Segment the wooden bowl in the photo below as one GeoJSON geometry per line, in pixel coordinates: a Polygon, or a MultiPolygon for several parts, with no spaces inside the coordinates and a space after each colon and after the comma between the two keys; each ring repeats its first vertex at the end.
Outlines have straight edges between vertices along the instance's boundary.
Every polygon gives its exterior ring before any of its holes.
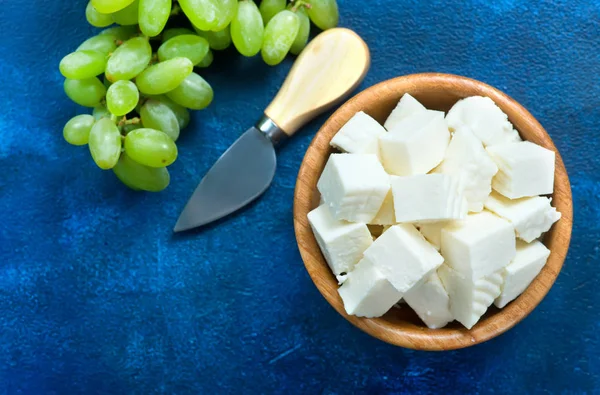
{"type": "Polygon", "coordinates": [[[463,77],[446,74],[429,73],[404,76],[382,82],[362,92],[341,106],[327,121],[315,136],[306,153],[300,169],[296,185],[294,203],[294,224],[298,246],[307,270],[313,281],[326,300],[345,318],[360,329],[373,336],[394,345],[421,350],[448,350],[468,347],[488,340],[510,329],[528,315],[541,301],[552,286],[560,271],[568,250],[572,227],[572,199],[569,179],[561,157],[548,134],[536,119],[523,107],[504,93],[484,83],[463,77]],[[544,242],[551,252],[547,264],[523,294],[501,310],[492,306],[480,321],[470,330],[455,322],[442,329],[428,329],[410,308],[393,308],[382,317],[370,319],[347,315],[338,292],[337,282],[322,256],[307,219],[307,214],[319,204],[319,195],[316,185],[329,156],[333,151],[328,144],[339,129],[358,111],[364,111],[382,124],[404,93],[409,93],[430,109],[448,111],[459,99],[476,95],[489,97],[505,112],[523,139],[531,141],[556,152],[555,186],[552,203],[563,216],[545,236],[544,242]]]}

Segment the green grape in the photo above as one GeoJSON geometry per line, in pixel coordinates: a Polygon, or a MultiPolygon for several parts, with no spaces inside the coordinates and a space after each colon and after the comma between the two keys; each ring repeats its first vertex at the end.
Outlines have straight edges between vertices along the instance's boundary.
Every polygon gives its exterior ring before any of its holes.
{"type": "Polygon", "coordinates": [[[308,10],[308,14],[313,23],[318,27],[323,30],[329,29],[337,26],[339,19],[339,15],[338,6],[336,0],[308,0],[311,6],[308,10]]]}
{"type": "Polygon", "coordinates": [[[180,128],[180,130],[184,128],[189,124],[190,120],[190,114],[188,110],[184,107],[174,102],[165,95],[155,97],[155,99],[168,106],[172,110],[176,117],[180,128]]]}
{"type": "Polygon", "coordinates": [[[104,14],[111,14],[123,9],[131,4],[135,0],[91,0],[91,3],[95,9],[104,14]]]}
{"type": "Polygon", "coordinates": [[[108,35],[98,35],[90,38],[85,41],[78,47],[76,51],[90,50],[99,52],[105,55],[112,53],[117,47],[116,45],[114,36],[108,35]]]}
{"type": "Polygon", "coordinates": [[[212,63],[214,58],[213,53],[210,49],[206,55],[203,59],[197,66],[201,68],[205,68],[209,67],[212,63]]]}
{"type": "Polygon", "coordinates": [[[175,143],[168,135],[158,130],[147,128],[142,128],[133,131],[126,135],[124,144],[127,155],[135,161],[143,165],[157,168],[169,166],[176,160],[178,153],[175,143]]]}
{"type": "Polygon", "coordinates": [[[214,93],[211,87],[202,77],[195,73],[191,73],[178,87],[166,94],[168,97],[176,103],[187,108],[195,110],[200,110],[206,108],[212,101],[214,93]]]}
{"type": "Polygon", "coordinates": [[[122,41],[126,41],[138,34],[137,28],[134,26],[117,26],[102,30],[99,34],[100,36],[107,35],[113,36],[117,40],[122,41]]]}
{"type": "Polygon", "coordinates": [[[195,65],[201,62],[209,51],[209,42],[204,38],[194,34],[189,35],[180,35],[162,44],[157,51],[159,61],[161,62],[178,57],[183,57],[187,58],[195,65]]]}
{"type": "Polygon", "coordinates": [[[111,85],[106,94],[106,102],[108,110],[113,114],[117,116],[124,116],[136,108],[139,100],[139,93],[138,89],[134,83],[130,81],[120,80],[111,85]]]}
{"type": "Polygon", "coordinates": [[[169,136],[173,141],[177,141],[180,133],[180,128],[178,120],[174,112],[165,104],[157,100],[150,99],[140,108],[140,115],[142,122],[146,128],[160,130],[169,136]]]}
{"type": "Polygon", "coordinates": [[[189,59],[182,57],[178,57],[154,65],[149,67],[140,74],[136,79],[136,83],[140,92],[150,95],[157,95],[165,93],[174,89],[183,82],[188,75],[193,72],[193,64],[189,59]]]}
{"type": "Polygon", "coordinates": [[[167,29],[162,32],[162,41],[163,43],[171,39],[180,35],[191,35],[196,34],[192,30],[185,28],[169,28],[171,29],[167,29]]]}
{"type": "Polygon", "coordinates": [[[262,16],[263,22],[265,27],[271,19],[277,14],[282,11],[286,8],[286,0],[262,0],[259,9],[262,16]]]}
{"type": "Polygon", "coordinates": [[[219,14],[221,11],[219,4],[219,0],[180,0],[179,5],[192,24],[199,29],[207,31],[212,29],[219,24],[219,14]]]}
{"type": "Polygon", "coordinates": [[[95,9],[90,1],[87,5],[85,13],[87,21],[91,25],[95,27],[100,27],[98,28],[106,27],[112,24],[113,22],[112,18],[110,14],[103,14],[99,12],[95,9]]]}
{"type": "Polygon", "coordinates": [[[127,134],[134,130],[139,129],[144,127],[141,121],[137,123],[132,123],[123,125],[122,130],[123,134],[127,134]]]}
{"type": "Polygon", "coordinates": [[[300,21],[296,14],[288,10],[284,10],[274,16],[265,28],[264,40],[261,52],[263,60],[269,65],[273,66],[279,64],[285,57],[294,42],[300,26],[300,21]]]}
{"type": "Polygon", "coordinates": [[[290,53],[297,55],[304,49],[308,41],[310,33],[310,20],[306,11],[305,7],[300,6],[295,12],[299,19],[300,23],[298,34],[296,36],[295,40],[290,49],[290,53]]]}
{"type": "Polygon", "coordinates": [[[88,143],[89,135],[92,127],[95,121],[94,116],[85,114],[87,115],[79,115],[72,118],[67,122],[63,130],[63,136],[65,140],[69,143],[73,145],[79,146],[84,145],[88,143]]]}
{"type": "Polygon", "coordinates": [[[131,4],[124,8],[112,14],[113,21],[118,24],[123,26],[134,25],[138,24],[139,4],[139,0],[134,0],[131,4]]]}
{"type": "Polygon", "coordinates": [[[86,79],[91,78],[103,73],[106,66],[106,56],[100,52],[89,50],[84,50],[82,51],[77,51],[67,55],[61,60],[59,67],[61,74],[67,78],[74,79],[86,79]]]}
{"type": "Polygon", "coordinates": [[[121,154],[122,142],[121,135],[118,128],[112,120],[108,118],[102,118],[94,123],[89,134],[89,139],[88,144],[93,159],[99,168],[106,170],[113,168],[117,163],[121,154]]]}
{"type": "Polygon", "coordinates": [[[92,114],[92,115],[96,121],[102,118],[111,118],[111,114],[109,110],[103,105],[98,105],[94,107],[92,114]]]}
{"type": "Polygon", "coordinates": [[[113,171],[119,180],[129,187],[135,190],[142,190],[152,192],[159,192],[167,188],[170,182],[170,176],[168,171],[165,167],[155,168],[142,165],[133,160],[125,153],[123,153],[117,164],[113,169],[113,171]]]}
{"type": "Polygon", "coordinates": [[[139,0],[139,26],[143,34],[150,37],[154,37],[160,34],[163,30],[169,18],[172,8],[172,0],[139,0]]]}
{"type": "Polygon", "coordinates": [[[106,88],[98,78],[94,77],[93,78],[80,80],[66,79],[64,83],[64,90],[68,97],[77,104],[87,107],[93,107],[97,106],[106,94],[106,88]]]}
{"type": "Polygon", "coordinates": [[[121,46],[117,48],[107,62],[105,74],[108,80],[112,82],[119,80],[129,80],[135,77],[147,67],[151,59],[152,54],[152,50],[147,38],[143,37],[136,37],[124,42],[121,46]]]}
{"type": "Polygon", "coordinates": [[[219,9],[217,16],[217,24],[210,29],[216,31],[220,31],[224,29],[230,24],[236,12],[238,5],[238,0],[221,0],[216,2],[219,9]]]}
{"type": "Polygon", "coordinates": [[[260,50],[262,46],[264,35],[264,27],[262,18],[259,10],[253,0],[240,2],[235,16],[231,23],[231,35],[233,43],[238,51],[243,55],[248,57],[256,55],[260,50]]]}
{"type": "Polygon", "coordinates": [[[220,31],[215,32],[211,31],[204,31],[196,29],[198,35],[205,38],[208,42],[211,48],[215,50],[223,50],[229,47],[231,43],[230,27],[228,25],[226,28],[220,31]]]}

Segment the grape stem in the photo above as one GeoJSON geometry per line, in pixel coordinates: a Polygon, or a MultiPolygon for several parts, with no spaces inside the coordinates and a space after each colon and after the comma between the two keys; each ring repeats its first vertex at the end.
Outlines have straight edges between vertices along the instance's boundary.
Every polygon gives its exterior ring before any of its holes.
{"type": "Polygon", "coordinates": [[[309,9],[312,7],[311,4],[306,1],[300,0],[295,0],[294,2],[293,0],[293,5],[291,10],[294,12],[297,12],[299,8],[304,7],[307,9],[309,9]]]}
{"type": "Polygon", "coordinates": [[[158,56],[158,54],[154,52],[149,63],[149,66],[151,66],[155,64],[159,63],[158,56]]]}
{"type": "Polygon", "coordinates": [[[181,11],[181,7],[177,4],[174,4],[171,11],[170,16],[175,16],[179,15],[181,11]]]}
{"type": "Polygon", "coordinates": [[[140,118],[136,117],[135,117],[131,119],[127,120],[128,119],[124,116],[119,122],[118,126],[130,125],[134,124],[138,124],[141,122],[140,118]]]}

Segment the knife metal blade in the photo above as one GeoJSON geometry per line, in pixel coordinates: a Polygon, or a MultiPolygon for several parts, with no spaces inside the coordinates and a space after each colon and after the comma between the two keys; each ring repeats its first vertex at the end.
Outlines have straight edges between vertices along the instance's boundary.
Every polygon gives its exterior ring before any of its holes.
{"type": "Polygon", "coordinates": [[[270,185],[276,170],[276,155],[273,143],[267,134],[255,127],[251,127],[237,140],[228,149],[212,167],[198,186],[182,212],[174,228],[175,232],[185,231],[219,219],[241,208],[261,195],[270,185]]]}

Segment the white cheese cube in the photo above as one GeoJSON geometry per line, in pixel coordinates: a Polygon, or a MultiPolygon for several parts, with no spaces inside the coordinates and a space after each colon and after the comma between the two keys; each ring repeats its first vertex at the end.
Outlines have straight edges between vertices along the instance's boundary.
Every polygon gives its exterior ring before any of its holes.
{"type": "Polygon", "coordinates": [[[497,307],[502,308],[511,301],[521,294],[529,285],[539,273],[545,264],[551,252],[539,241],[535,241],[529,244],[521,241],[517,241],[517,252],[513,261],[503,271],[504,281],[501,293],[494,302],[497,307]]]}
{"type": "Polygon", "coordinates": [[[308,213],[308,219],[319,246],[324,256],[334,275],[338,275],[351,272],[362,257],[363,253],[372,243],[372,237],[366,225],[361,223],[352,223],[335,219],[331,214],[327,206],[322,205],[308,213]]]}
{"type": "Polygon", "coordinates": [[[370,221],[370,224],[381,225],[392,225],[396,223],[395,218],[394,204],[393,195],[391,189],[390,189],[379,211],[372,221],[370,221]]]}
{"type": "Polygon", "coordinates": [[[379,154],[379,142],[378,140],[380,135],[386,133],[386,130],[375,120],[364,112],[360,111],[353,116],[336,134],[331,141],[330,145],[343,151],[349,153],[356,153],[379,154]]]}
{"type": "Polygon", "coordinates": [[[369,223],[379,211],[390,188],[389,178],[375,154],[332,154],[329,159],[318,182],[317,186],[325,202],[336,219],[356,222],[369,223]]]}
{"type": "Polygon", "coordinates": [[[446,121],[451,131],[455,131],[464,126],[469,127],[480,141],[487,146],[508,142],[522,141],[519,135],[508,120],[508,116],[488,97],[474,96],[460,100],[451,108],[446,117],[446,121]]]}
{"type": "Polygon", "coordinates": [[[426,110],[426,108],[412,96],[406,92],[402,97],[397,105],[385,122],[384,125],[387,130],[391,130],[401,121],[409,116],[426,110]]]}
{"type": "Polygon", "coordinates": [[[467,278],[446,265],[442,265],[442,267],[438,270],[438,274],[450,298],[450,310],[453,317],[468,329],[472,328],[486,312],[488,308],[500,294],[503,277],[500,271],[492,273],[482,278],[476,280],[467,278]]]}
{"type": "Polygon", "coordinates": [[[420,318],[429,328],[434,329],[443,327],[454,319],[450,311],[449,297],[437,273],[434,272],[421,284],[415,286],[405,294],[403,298],[406,302],[417,314],[420,318]]]}
{"type": "Polygon", "coordinates": [[[463,193],[462,180],[458,177],[442,174],[427,174],[405,177],[391,177],[392,192],[394,200],[396,222],[439,221],[458,219],[464,218],[467,213],[467,204],[463,193]]]}
{"type": "Polygon", "coordinates": [[[511,200],[495,192],[493,192],[485,203],[485,207],[499,216],[511,222],[515,229],[517,236],[528,243],[540,237],[542,233],[548,231],[553,224],[561,218],[561,214],[551,205],[551,199],[539,196],[533,197],[528,197],[511,200]]]}
{"type": "Polygon", "coordinates": [[[338,291],[343,301],[347,314],[362,317],[378,317],[383,315],[395,304],[399,301],[402,296],[373,264],[367,259],[362,259],[353,272],[349,273],[343,284],[338,291]]]}
{"type": "Polygon", "coordinates": [[[393,226],[386,230],[364,253],[364,257],[371,261],[375,266],[392,284],[402,295],[422,281],[442,264],[444,259],[424,238],[412,224],[403,224],[393,226]]]}
{"type": "Polygon", "coordinates": [[[509,143],[493,146],[486,149],[500,170],[492,180],[492,188],[508,198],[514,199],[524,197],[549,194],[553,193],[554,185],[555,153],[552,151],[530,142],[525,141],[516,143],[509,143]]]}
{"type": "Polygon", "coordinates": [[[441,247],[441,233],[443,228],[448,225],[448,222],[434,222],[430,223],[419,223],[418,226],[419,230],[424,237],[428,241],[439,251],[441,247]]]}
{"type": "Polygon", "coordinates": [[[469,128],[465,127],[461,127],[454,132],[443,161],[436,169],[435,172],[444,174],[457,175],[462,174],[465,181],[464,188],[464,192],[468,205],[469,212],[478,212],[483,210],[483,205],[491,191],[492,178],[498,172],[498,168],[483,147],[480,140],[475,137],[469,128]]]}
{"type": "Polygon", "coordinates": [[[394,128],[387,133],[380,136],[380,155],[384,166],[387,172],[393,175],[404,176],[427,173],[438,165],[442,160],[450,139],[450,134],[441,112],[427,110],[408,117],[396,124],[394,128]]]}
{"type": "Polygon", "coordinates": [[[476,280],[502,269],[508,265],[515,256],[515,236],[513,227],[509,222],[487,211],[468,215],[465,220],[452,222],[441,230],[441,253],[447,264],[467,278],[476,280]]]}

